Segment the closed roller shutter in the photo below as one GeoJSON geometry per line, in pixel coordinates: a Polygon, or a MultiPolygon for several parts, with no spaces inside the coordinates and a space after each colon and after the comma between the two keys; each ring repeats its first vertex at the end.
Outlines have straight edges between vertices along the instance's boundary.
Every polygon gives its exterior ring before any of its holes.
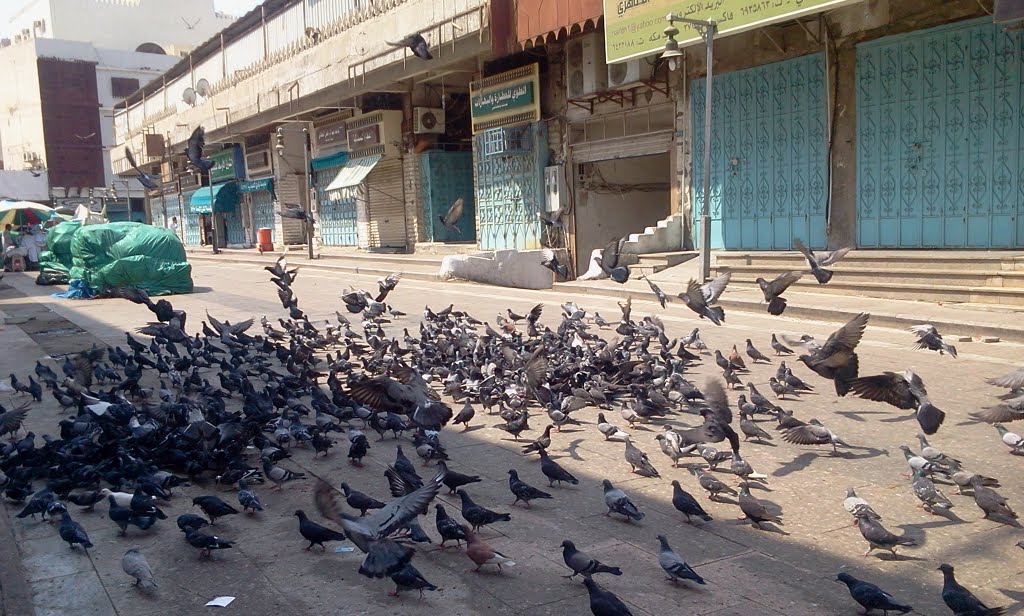
{"type": "MultiPolygon", "coordinates": [[[[277,186],[277,195],[280,207],[284,204],[304,204],[302,187],[304,175],[287,175],[281,178],[277,186]]],[[[275,215],[281,224],[281,236],[283,244],[300,244],[306,242],[305,225],[300,221],[275,215]]]]}
{"type": "Polygon", "coordinates": [[[663,131],[652,133],[576,144],[572,146],[573,163],[584,163],[642,156],[668,152],[672,144],[672,131],[663,131]]]}
{"type": "Polygon", "coordinates": [[[367,178],[368,226],[368,242],[370,248],[407,248],[406,219],[405,215],[403,171],[401,158],[380,161],[367,178]]]}

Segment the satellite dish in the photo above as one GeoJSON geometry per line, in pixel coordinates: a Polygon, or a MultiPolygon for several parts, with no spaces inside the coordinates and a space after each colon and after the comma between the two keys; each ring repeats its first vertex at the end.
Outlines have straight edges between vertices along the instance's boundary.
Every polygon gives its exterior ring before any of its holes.
{"type": "Polygon", "coordinates": [[[198,94],[204,97],[209,97],[211,90],[210,84],[208,80],[203,78],[196,83],[195,90],[198,94]]]}
{"type": "Polygon", "coordinates": [[[182,98],[183,102],[189,105],[194,105],[197,99],[196,92],[193,88],[187,87],[182,94],[182,98]]]}

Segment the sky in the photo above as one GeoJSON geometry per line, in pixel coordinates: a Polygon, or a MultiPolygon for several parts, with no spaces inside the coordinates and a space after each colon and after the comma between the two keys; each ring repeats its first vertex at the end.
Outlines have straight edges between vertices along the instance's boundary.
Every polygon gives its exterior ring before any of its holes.
{"type": "MultiPolygon", "coordinates": [[[[217,10],[230,15],[241,16],[262,2],[259,0],[214,0],[217,10]]],[[[27,0],[0,0],[0,33],[6,32],[8,23],[13,15],[23,7],[28,4],[27,0]]]]}

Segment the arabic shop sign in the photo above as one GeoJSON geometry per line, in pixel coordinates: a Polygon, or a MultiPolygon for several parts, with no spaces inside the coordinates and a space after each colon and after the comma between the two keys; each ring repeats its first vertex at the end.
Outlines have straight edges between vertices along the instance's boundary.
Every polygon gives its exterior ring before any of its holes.
{"type": "MultiPolygon", "coordinates": [[[[718,37],[760,27],[776,22],[791,20],[803,15],[829,10],[859,0],[604,0],[606,60],[608,64],[622,62],[629,59],[663,52],[665,41],[664,30],[668,24],[666,17],[669,13],[695,20],[716,21],[718,37]]],[[[703,41],[699,32],[688,24],[676,22],[675,26],[680,30],[677,40],[682,47],[703,41]]]]}
{"type": "Polygon", "coordinates": [[[216,183],[241,178],[239,172],[243,167],[240,148],[236,147],[232,147],[213,154],[209,158],[214,164],[210,172],[210,177],[211,183],[216,183]]]}
{"type": "Polygon", "coordinates": [[[239,184],[239,192],[243,193],[247,193],[263,191],[272,191],[272,178],[264,178],[262,179],[242,181],[239,184]]]}
{"type": "Polygon", "coordinates": [[[539,120],[539,64],[532,64],[471,83],[471,108],[474,134],[493,128],[539,120]]]}
{"type": "Polygon", "coordinates": [[[316,140],[318,148],[323,149],[330,147],[332,148],[346,145],[348,140],[347,135],[347,126],[345,121],[341,121],[316,128],[316,140]]]}

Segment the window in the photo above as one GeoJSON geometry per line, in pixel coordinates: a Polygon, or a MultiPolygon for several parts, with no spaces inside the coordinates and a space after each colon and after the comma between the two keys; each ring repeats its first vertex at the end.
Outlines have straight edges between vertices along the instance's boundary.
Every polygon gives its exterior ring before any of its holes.
{"type": "Polygon", "coordinates": [[[116,98],[124,98],[129,96],[138,90],[140,86],[139,80],[135,78],[115,77],[111,77],[111,83],[112,95],[116,98]]]}

